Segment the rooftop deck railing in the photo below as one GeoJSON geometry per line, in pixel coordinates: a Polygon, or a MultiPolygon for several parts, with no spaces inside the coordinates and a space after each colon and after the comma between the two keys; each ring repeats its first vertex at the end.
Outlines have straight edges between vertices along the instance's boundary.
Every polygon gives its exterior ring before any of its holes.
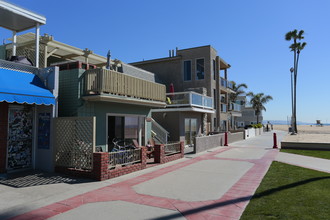
{"type": "Polygon", "coordinates": [[[165,102],[166,96],[165,97],[166,90],[165,85],[160,84],[148,81],[125,74],[110,70],[104,69],[92,69],[84,72],[85,73],[81,76],[82,88],[82,95],[93,95],[110,94],[129,97],[131,98],[144,99],[148,100],[165,102]]]}
{"type": "Polygon", "coordinates": [[[167,107],[178,107],[191,106],[198,107],[202,108],[213,109],[213,101],[212,97],[207,96],[194,92],[179,92],[175,93],[167,93],[166,96],[167,96],[169,100],[168,99],[167,107]]]}

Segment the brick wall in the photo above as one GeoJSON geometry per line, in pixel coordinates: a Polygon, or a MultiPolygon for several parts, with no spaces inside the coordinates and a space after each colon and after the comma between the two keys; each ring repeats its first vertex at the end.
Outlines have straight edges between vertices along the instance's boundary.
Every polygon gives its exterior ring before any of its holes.
{"type": "MultiPolygon", "coordinates": [[[[109,152],[97,152],[93,154],[93,170],[79,170],[72,168],[59,167],[55,167],[55,172],[65,173],[66,174],[77,177],[89,178],[101,181],[117,177],[134,172],[141,170],[146,168],[147,162],[147,147],[141,147],[141,162],[132,165],[128,165],[124,167],[118,167],[109,170],[109,152]]],[[[155,163],[165,163],[185,157],[184,156],[184,143],[180,142],[181,153],[168,156],[165,155],[164,145],[159,145],[155,146],[155,163]]]]}
{"type": "Polygon", "coordinates": [[[0,173],[2,173],[6,172],[6,163],[7,147],[7,143],[8,125],[8,103],[2,102],[0,104],[0,173]]]}
{"type": "Polygon", "coordinates": [[[176,160],[184,157],[184,142],[180,142],[180,153],[167,156],[165,154],[165,146],[163,145],[155,145],[154,149],[154,159],[155,163],[159,163],[161,164],[176,160]]]}

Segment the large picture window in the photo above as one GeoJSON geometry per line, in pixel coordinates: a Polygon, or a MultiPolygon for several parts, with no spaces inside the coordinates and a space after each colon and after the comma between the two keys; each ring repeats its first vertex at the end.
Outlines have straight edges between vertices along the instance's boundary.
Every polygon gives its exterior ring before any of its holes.
{"type": "Polygon", "coordinates": [[[185,61],[184,62],[184,81],[191,81],[191,61],[189,60],[185,61]]]}
{"type": "Polygon", "coordinates": [[[196,79],[198,80],[200,80],[204,79],[205,72],[204,71],[204,59],[197,59],[196,62],[196,79]]]}

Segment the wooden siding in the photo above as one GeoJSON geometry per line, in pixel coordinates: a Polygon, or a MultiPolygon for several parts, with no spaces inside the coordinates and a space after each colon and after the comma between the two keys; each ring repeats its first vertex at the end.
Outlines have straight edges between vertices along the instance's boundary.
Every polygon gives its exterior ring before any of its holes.
{"type": "Polygon", "coordinates": [[[112,94],[121,96],[125,96],[133,98],[138,98],[156,101],[164,102],[166,95],[166,90],[165,85],[160,84],[148,81],[131,76],[121,73],[115,71],[103,69],[94,69],[90,70],[87,70],[82,77],[83,87],[83,95],[91,95],[112,94]]]}

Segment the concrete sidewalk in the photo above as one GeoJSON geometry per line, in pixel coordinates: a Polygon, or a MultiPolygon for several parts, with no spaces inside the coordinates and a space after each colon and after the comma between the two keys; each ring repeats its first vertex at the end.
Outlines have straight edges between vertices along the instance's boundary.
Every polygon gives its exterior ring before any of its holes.
{"type": "Polygon", "coordinates": [[[294,154],[279,152],[275,159],[276,161],[293,165],[316,170],[324,172],[330,173],[330,160],[312,157],[294,154]]]}
{"type": "MultiPolygon", "coordinates": [[[[272,149],[273,143],[273,133],[269,132],[257,137],[234,143],[227,147],[220,147],[195,155],[187,155],[183,159],[163,165],[154,167],[114,179],[101,182],[86,182],[69,185],[65,183],[17,188],[0,185],[1,196],[7,191],[8,195],[0,198],[0,219],[17,216],[12,219],[101,219],[227,219],[239,219],[244,210],[267,171],[271,163],[278,155],[278,149],[272,149]],[[6,203],[16,193],[26,194],[28,190],[32,201],[18,202],[3,209],[1,205],[6,203]],[[40,199],[33,200],[31,196],[40,197],[40,199]]],[[[279,143],[286,133],[276,131],[279,143]]]]}

